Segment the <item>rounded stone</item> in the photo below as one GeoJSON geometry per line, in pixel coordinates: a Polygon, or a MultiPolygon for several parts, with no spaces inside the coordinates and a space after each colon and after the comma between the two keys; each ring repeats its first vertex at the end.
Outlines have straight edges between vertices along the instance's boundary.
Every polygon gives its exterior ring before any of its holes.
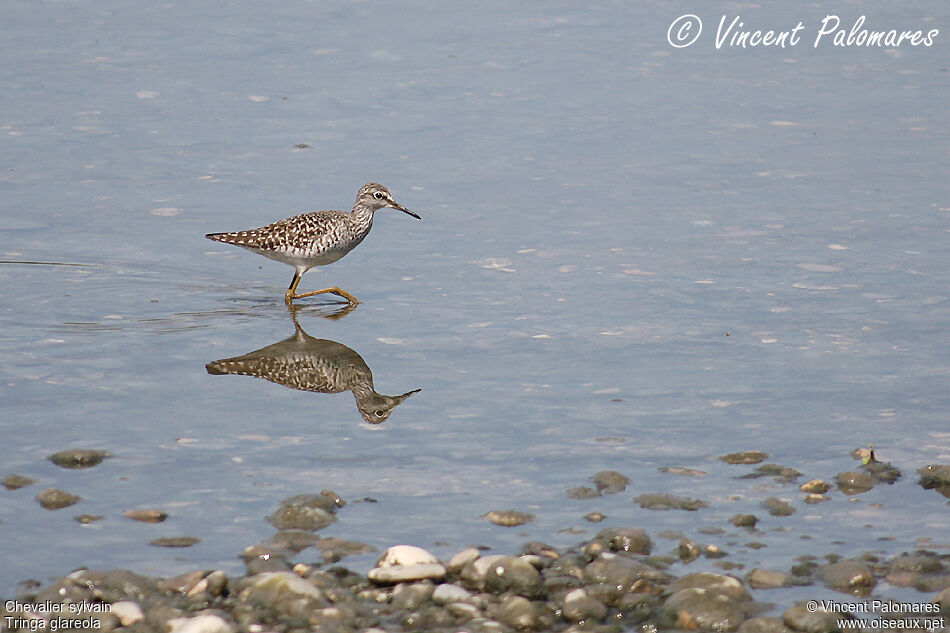
{"type": "Polygon", "coordinates": [[[422,563],[424,564],[401,565],[386,567],[378,567],[369,571],[368,578],[372,581],[379,584],[392,584],[429,579],[442,579],[446,574],[445,567],[437,563],[422,563]]]}
{"type": "Polygon", "coordinates": [[[48,456],[50,460],[59,467],[69,469],[80,469],[92,467],[97,465],[107,458],[113,456],[108,451],[87,449],[71,449],[58,452],[48,456]]]}
{"type": "Polygon", "coordinates": [[[36,483],[36,480],[29,477],[13,474],[5,476],[1,484],[8,490],[15,490],[36,483]]]}
{"type": "Polygon", "coordinates": [[[789,516],[795,512],[795,508],[788,503],[779,499],[776,497],[767,497],[762,503],[762,504],[772,516],[789,516]]]}
{"type": "Polygon", "coordinates": [[[758,520],[755,515],[749,514],[736,514],[731,519],[731,523],[737,527],[741,527],[754,528],[758,520]]]}
{"type": "Polygon", "coordinates": [[[845,471],[838,474],[836,478],[838,485],[842,492],[849,495],[862,493],[870,490],[874,487],[875,480],[869,473],[861,471],[845,471]]]}
{"type": "Polygon", "coordinates": [[[751,450],[721,456],[719,459],[729,464],[755,464],[760,463],[770,456],[768,454],[760,451],[751,450]]]}
{"type": "Polygon", "coordinates": [[[469,602],[473,599],[473,594],[459,585],[448,583],[437,585],[432,593],[431,599],[437,604],[444,605],[459,602],[469,602]]]}
{"type": "Polygon", "coordinates": [[[391,604],[396,608],[403,611],[411,611],[417,609],[432,598],[434,586],[430,581],[422,581],[424,582],[403,583],[396,586],[392,593],[391,604]]]}
{"type": "Polygon", "coordinates": [[[821,479],[812,479],[800,486],[800,490],[807,493],[823,494],[827,493],[830,488],[829,484],[825,481],[821,479]]]}
{"type": "Polygon", "coordinates": [[[507,592],[533,599],[539,599],[544,597],[545,591],[539,571],[530,563],[519,557],[506,556],[491,565],[486,571],[484,584],[487,592],[498,594],[507,592]]]}
{"type": "Polygon", "coordinates": [[[81,497],[56,488],[48,488],[37,495],[36,498],[42,507],[49,510],[56,510],[71,506],[80,501],[81,497]]]}
{"type": "Polygon", "coordinates": [[[738,633],[795,633],[786,626],[780,619],[767,617],[755,617],[744,621],[738,630],[738,633]]]}
{"type": "Polygon", "coordinates": [[[592,541],[602,543],[606,548],[615,552],[620,551],[639,554],[649,554],[652,546],[652,544],[646,532],[637,528],[607,528],[599,532],[592,541]]]}
{"type": "Polygon", "coordinates": [[[595,485],[598,491],[604,494],[614,494],[624,491],[629,483],[630,479],[617,471],[611,470],[606,470],[598,472],[590,479],[595,485]]]}
{"type": "Polygon", "coordinates": [[[258,608],[273,608],[295,616],[303,615],[317,608],[328,606],[320,589],[291,572],[265,572],[245,579],[238,596],[241,601],[258,608]]]}
{"type": "Polygon", "coordinates": [[[794,576],[786,572],[756,568],[751,571],[748,576],[749,585],[754,589],[774,588],[790,586],[796,584],[794,576]]]}
{"type": "Polygon", "coordinates": [[[840,633],[841,629],[838,623],[845,614],[820,611],[813,611],[800,604],[786,610],[782,616],[783,624],[795,631],[810,633],[840,633]]]}
{"type": "Polygon", "coordinates": [[[479,558],[481,554],[477,548],[471,547],[463,550],[454,555],[449,561],[447,565],[448,571],[451,573],[459,573],[468,564],[473,562],[479,558]]]}
{"type": "Polygon", "coordinates": [[[523,630],[536,628],[539,623],[538,613],[533,603],[524,597],[520,596],[511,596],[503,601],[495,616],[497,620],[506,625],[515,629],[523,630]]]}
{"type": "Polygon", "coordinates": [[[207,615],[199,615],[187,618],[178,618],[170,620],[167,624],[170,633],[233,633],[235,629],[232,625],[218,615],[209,614],[207,615]]]}
{"type": "Polygon", "coordinates": [[[740,603],[727,594],[700,588],[689,588],[677,591],[669,597],[660,609],[660,618],[666,625],[680,629],[725,632],[736,631],[745,618],[745,612],[740,603]]]}
{"type": "Polygon", "coordinates": [[[875,580],[871,570],[867,565],[855,560],[843,560],[838,562],[825,565],[820,567],[817,574],[819,579],[828,586],[834,589],[844,591],[862,593],[869,591],[875,584],[875,580]]]}
{"type": "Polygon", "coordinates": [[[314,507],[303,504],[289,503],[283,505],[273,514],[267,517],[270,523],[279,530],[293,529],[311,531],[317,531],[333,523],[336,519],[331,513],[320,507],[314,507]]]}
{"type": "Polygon", "coordinates": [[[111,611],[119,620],[122,626],[127,627],[144,619],[144,614],[141,607],[137,603],[130,601],[119,601],[111,605],[111,611]]]}
{"type": "Polygon", "coordinates": [[[578,588],[567,593],[563,599],[562,614],[569,621],[575,623],[601,622],[606,617],[607,609],[605,605],[592,597],[582,588],[578,588]]]}
{"type": "Polygon", "coordinates": [[[676,509],[688,511],[695,511],[708,506],[707,502],[701,500],[663,493],[645,493],[633,499],[644,509],[657,510],[667,510],[676,509]]]}
{"type": "Polygon", "coordinates": [[[385,567],[422,564],[436,564],[440,561],[432,554],[423,548],[409,545],[397,545],[388,548],[378,560],[377,567],[385,567]]]}
{"type": "Polygon", "coordinates": [[[672,592],[676,592],[686,589],[697,588],[718,595],[724,595],[734,601],[746,602],[752,600],[751,596],[743,584],[739,579],[730,576],[706,572],[700,572],[685,575],[672,582],[669,587],[672,592]]]}
{"type": "Polygon", "coordinates": [[[513,527],[522,525],[533,520],[534,516],[533,514],[521,512],[511,509],[512,510],[491,511],[482,516],[493,524],[505,527],[513,527]]]}

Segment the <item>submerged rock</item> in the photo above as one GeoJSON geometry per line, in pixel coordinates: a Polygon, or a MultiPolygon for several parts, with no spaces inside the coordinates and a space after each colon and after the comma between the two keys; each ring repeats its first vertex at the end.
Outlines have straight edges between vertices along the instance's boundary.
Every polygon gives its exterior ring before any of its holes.
{"type": "Polygon", "coordinates": [[[571,487],[566,492],[566,496],[571,499],[580,500],[600,497],[601,493],[595,489],[587,486],[571,487]]]}
{"type": "Polygon", "coordinates": [[[782,616],[782,623],[794,631],[813,633],[840,633],[842,630],[838,623],[838,621],[851,618],[845,613],[832,613],[807,607],[802,603],[786,610],[782,616]]]}
{"type": "Polygon", "coordinates": [[[753,514],[736,514],[731,519],[731,523],[737,527],[741,527],[754,528],[758,520],[753,514]]]}
{"type": "Polygon", "coordinates": [[[636,528],[607,528],[600,531],[584,549],[593,554],[605,551],[622,552],[644,554],[649,554],[652,547],[652,542],[644,530],[636,528]]]}
{"type": "Polygon", "coordinates": [[[723,461],[729,464],[759,464],[770,456],[768,454],[760,451],[750,450],[751,451],[746,451],[724,455],[719,457],[719,460],[723,461]]]}
{"type": "Polygon", "coordinates": [[[862,595],[866,595],[875,584],[875,580],[871,570],[866,564],[856,560],[845,560],[821,566],[818,570],[818,578],[826,585],[835,590],[862,595]]]}
{"type": "Polygon", "coordinates": [[[795,512],[795,508],[788,503],[775,497],[769,497],[763,501],[762,504],[772,516],[789,516],[795,512]]]}
{"type": "Polygon", "coordinates": [[[667,510],[676,509],[688,511],[694,511],[709,506],[707,502],[700,500],[668,494],[647,493],[639,496],[633,499],[643,508],[653,510],[667,510]]]}
{"type": "Polygon", "coordinates": [[[8,490],[14,490],[31,485],[36,483],[36,480],[29,477],[13,474],[5,476],[1,484],[8,490]]]}
{"type": "Polygon", "coordinates": [[[870,490],[874,487],[875,480],[869,473],[860,471],[845,471],[838,474],[836,478],[839,487],[843,493],[848,495],[859,494],[870,490]]]}
{"type": "Polygon", "coordinates": [[[804,492],[818,494],[822,495],[828,492],[830,488],[829,484],[825,481],[821,479],[812,479],[801,485],[799,489],[804,492]]]}
{"type": "Polygon", "coordinates": [[[56,510],[71,506],[80,501],[81,497],[56,488],[48,488],[37,495],[36,499],[43,508],[50,510],[56,510]]]}
{"type": "Polygon", "coordinates": [[[482,516],[494,524],[506,527],[515,527],[534,520],[534,515],[529,513],[525,513],[514,510],[505,510],[503,511],[491,511],[482,516]]]}
{"type": "Polygon", "coordinates": [[[105,459],[113,455],[107,451],[102,450],[80,449],[71,449],[57,452],[47,458],[59,467],[70,469],[80,469],[92,467],[98,465],[105,459]]]}
{"type": "Polygon", "coordinates": [[[609,470],[603,470],[591,477],[591,481],[595,484],[597,490],[603,494],[615,494],[624,491],[631,480],[617,471],[609,470]]]}
{"type": "Polygon", "coordinates": [[[776,464],[764,464],[755,469],[753,473],[747,474],[742,476],[743,479],[753,479],[763,477],[771,477],[780,482],[787,483],[794,481],[798,477],[802,475],[802,473],[792,468],[786,467],[776,464]]]}
{"type": "Polygon", "coordinates": [[[593,598],[582,588],[578,588],[565,595],[562,606],[562,614],[568,621],[580,624],[585,623],[600,622],[607,616],[607,609],[605,605],[593,598]]]}
{"type": "Polygon", "coordinates": [[[935,489],[941,494],[946,497],[950,497],[950,465],[935,465],[924,466],[917,471],[920,476],[919,483],[924,489],[935,489]]]}
{"type": "Polygon", "coordinates": [[[195,537],[183,536],[179,536],[177,537],[163,537],[155,539],[149,542],[150,545],[158,547],[175,548],[184,548],[192,546],[200,542],[201,539],[195,537]]]}
{"type": "Polygon", "coordinates": [[[167,513],[157,510],[150,509],[146,510],[127,510],[123,512],[123,515],[133,520],[142,522],[153,523],[157,523],[165,521],[168,517],[167,513]]]}
{"type": "Polygon", "coordinates": [[[541,599],[547,594],[542,582],[540,573],[536,567],[522,557],[504,556],[488,565],[485,575],[484,582],[485,591],[497,594],[508,592],[532,599],[541,599]]]}

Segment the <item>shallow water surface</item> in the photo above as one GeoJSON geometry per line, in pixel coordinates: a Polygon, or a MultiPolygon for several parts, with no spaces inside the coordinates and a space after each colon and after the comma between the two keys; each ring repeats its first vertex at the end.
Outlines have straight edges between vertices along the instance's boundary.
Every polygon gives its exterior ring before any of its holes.
{"type": "MultiPolygon", "coordinates": [[[[696,8],[658,2],[463,6],[448,2],[396,5],[284,3],[264,13],[253,4],[184,6],[101,1],[89,4],[12,2],[3,34],[0,205],[0,421],[5,471],[35,478],[37,484],[2,494],[0,593],[11,596],[20,581],[61,575],[80,565],[168,575],[199,567],[241,571],[240,550],[275,533],[266,518],[286,496],[331,489],[350,502],[322,533],[385,547],[406,541],[448,556],[471,543],[510,553],[530,539],[565,548],[607,526],[642,526],[663,555],[677,546],[664,530],[723,547],[740,576],[753,566],[787,570],[800,554],[896,554],[924,546],[946,553],[946,499],[917,485],[916,468],[949,460],[950,286],[946,40],[931,48],[714,50],[711,43],[674,51],[664,39],[671,20],[696,8]],[[346,315],[328,298],[305,299],[292,314],[282,302],[291,268],[204,238],[206,232],[251,228],[305,210],[349,207],[358,188],[369,179],[383,182],[422,222],[384,208],[369,239],[339,263],[304,275],[301,291],[337,284],[363,301],[346,315]],[[904,473],[897,483],[807,506],[796,484],[859,466],[847,453],[868,444],[904,473]],[[720,454],[756,448],[804,474],[795,484],[740,478],[753,468],[720,463],[720,454]],[[633,479],[622,494],[575,501],[564,494],[606,468],[633,479]],[[702,498],[710,506],[697,512],[643,510],[631,498],[650,491],[702,498]],[[64,471],[45,459],[56,451],[77,447],[109,450],[114,456],[94,468],[64,471]],[[377,394],[405,397],[379,425],[364,421],[368,371],[377,394]],[[304,384],[331,357],[360,375],[350,386],[304,384]],[[65,510],[45,511],[33,498],[48,486],[79,494],[83,501],[65,510]],[[481,515],[510,508],[532,513],[536,520],[515,529],[491,525],[481,515]],[[186,551],[149,547],[154,538],[184,535],[202,539],[186,551]],[[122,511],[152,507],[170,514],[164,524],[135,523],[122,511]],[[776,495],[797,508],[791,517],[771,517],[759,503],[776,495]],[[215,363],[257,353],[255,364],[236,376],[215,363]],[[738,512],[760,516],[759,531],[749,534],[728,522],[738,512]],[[703,470],[701,478],[661,472],[667,465],[703,470]],[[609,518],[595,526],[582,518],[595,509],[609,518]],[[79,513],[104,517],[81,526],[79,513]]],[[[947,27],[947,15],[927,3],[871,3],[861,9],[878,25],[947,27]]],[[[747,19],[779,29],[791,18],[814,21],[842,8],[821,5],[798,9],[750,8],[747,19]]],[[[829,591],[814,587],[756,596],[781,605],[829,591]]],[[[930,596],[880,583],[880,595],[923,600],[930,596]]],[[[732,8],[702,6],[707,27],[732,8]]],[[[376,553],[344,561],[366,570],[376,553]]],[[[714,560],[673,569],[716,569],[714,560]]]]}

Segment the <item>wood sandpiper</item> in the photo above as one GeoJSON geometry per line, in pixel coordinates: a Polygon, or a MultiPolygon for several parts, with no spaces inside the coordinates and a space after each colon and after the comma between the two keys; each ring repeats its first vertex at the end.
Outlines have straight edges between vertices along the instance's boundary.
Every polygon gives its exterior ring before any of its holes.
{"type": "Polygon", "coordinates": [[[421,217],[396,202],[387,188],[379,183],[368,183],[359,190],[352,212],[330,210],[307,213],[284,219],[260,228],[242,231],[206,234],[208,239],[242,247],[267,257],[293,266],[296,272],[290,285],[285,294],[285,300],[289,306],[296,299],[327,293],[335,294],[345,299],[352,305],[360,303],[355,297],[336,286],[296,295],[297,286],[303,274],[312,267],[328,265],[340,259],[361,243],[371,230],[375,211],[388,207],[397,209],[417,219],[421,217]]]}

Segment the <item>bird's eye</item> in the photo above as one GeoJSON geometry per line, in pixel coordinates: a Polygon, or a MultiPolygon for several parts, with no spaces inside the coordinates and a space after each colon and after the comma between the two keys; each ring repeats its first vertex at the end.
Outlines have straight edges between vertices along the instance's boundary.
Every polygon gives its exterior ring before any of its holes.
{"type": "Polygon", "coordinates": [[[377,191],[374,193],[374,197],[377,199],[382,199],[383,197],[383,193],[379,191],[377,191]]]}
{"type": "Polygon", "coordinates": [[[379,410],[381,411],[378,411],[374,414],[378,417],[382,417],[385,415],[385,411],[379,410]]]}

